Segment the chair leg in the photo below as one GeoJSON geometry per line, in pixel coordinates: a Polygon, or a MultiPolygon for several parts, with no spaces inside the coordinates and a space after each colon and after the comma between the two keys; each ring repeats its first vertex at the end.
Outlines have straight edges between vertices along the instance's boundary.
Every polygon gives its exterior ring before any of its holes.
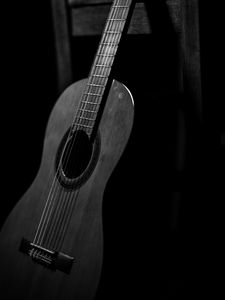
{"type": "Polygon", "coordinates": [[[70,22],[68,5],[66,0],[51,0],[53,24],[55,37],[55,45],[57,69],[58,92],[61,93],[68,85],[72,83],[73,78],[72,73],[71,45],[70,22]]]}

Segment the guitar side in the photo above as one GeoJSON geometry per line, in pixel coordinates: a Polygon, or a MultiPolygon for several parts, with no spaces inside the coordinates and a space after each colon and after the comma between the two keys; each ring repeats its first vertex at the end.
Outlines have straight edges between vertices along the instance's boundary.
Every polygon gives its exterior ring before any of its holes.
{"type": "Polygon", "coordinates": [[[53,271],[41,266],[19,251],[20,242],[23,237],[31,241],[35,234],[55,172],[55,161],[59,145],[65,133],[71,124],[75,113],[78,108],[79,102],[87,80],[85,79],[71,85],[62,95],[57,102],[51,114],[45,136],[42,161],[38,174],[32,185],[15,207],[7,219],[0,233],[0,262],[1,266],[0,285],[2,293],[6,299],[13,299],[19,297],[26,299],[64,299],[89,300],[93,299],[95,294],[100,277],[103,257],[102,201],[105,186],[127,143],[132,128],[134,111],[132,97],[126,87],[117,81],[113,81],[100,123],[99,130],[101,145],[97,163],[93,172],[86,182],[80,187],[73,213],[61,251],[75,258],[70,274],[65,274],[59,270],[53,271]]]}

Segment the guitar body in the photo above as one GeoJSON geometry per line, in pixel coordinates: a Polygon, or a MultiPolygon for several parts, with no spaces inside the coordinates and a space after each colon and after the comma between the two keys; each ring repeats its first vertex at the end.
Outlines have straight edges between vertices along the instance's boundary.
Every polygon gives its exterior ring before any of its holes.
{"type": "MultiPolygon", "coordinates": [[[[78,108],[79,102],[87,80],[85,79],[73,84],[65,90],[52,111],[47,128],[40,168],[36,178],[29,189],[15,207],[7,219],[0,233],[0,264],[1,268],[0,283],[1,295],[5,295],[3,299],[55,299],[65,299],[88,300],[93,299],[99,282],[103,257],[102,203],[104,190],[107,182],[123,151],[130,135],[133,119],[133,105],[131,95],[125,86],[117,81],[113,81],[99,125],[98,131],[99,143],[99,152],[94,168],[91,173],[78,188],[79,192],[76,197],[76,201],[61,250],[68,255],[72,256],[74,260],[70,273],[66,274],[58,270],[52,270],[39,264],[23,253],[19,249],[22,238],[32,241],[35,235],[49,191],[55,175],[55,163],[59,146],[74,117],[74,113],[78,108]]],[[[66,189],[61,189],[61,193],[69,193],[66,189]]]]}

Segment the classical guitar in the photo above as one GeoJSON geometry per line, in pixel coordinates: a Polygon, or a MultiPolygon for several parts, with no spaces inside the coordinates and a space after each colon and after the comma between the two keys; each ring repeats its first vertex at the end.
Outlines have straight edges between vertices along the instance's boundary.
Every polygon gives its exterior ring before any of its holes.
{"type": "Polygon", "coordinates": [[[57,299],[65,299],[88,300],[94,298],[100,278],[103,256],[102,200],[106,184],[124,149],[131,131],[133,120],[133,102],[131,94],[125,86],[117,81],[111,79],[113,65],[117,50],[133,7],[133,0],[114,0],[111,8],[91,70],[88,78],[74,83],[65,90],[57,102],[50,116],[45,136],[42,159],[39,171],[33,183],[8,217],[0,233],[0,263],[1,267],[0,288],[2,299],[57,299]]]}

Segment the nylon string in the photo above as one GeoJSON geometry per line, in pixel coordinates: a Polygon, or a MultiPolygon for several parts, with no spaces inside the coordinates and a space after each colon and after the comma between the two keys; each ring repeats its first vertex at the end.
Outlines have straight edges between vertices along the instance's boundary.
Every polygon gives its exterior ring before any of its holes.
{"type": "MultiPolygon", "coordinates": [[[[114,14],[116,11],[117,10],[114,10],[114,14]]],[[[105,59],[107,60],[107,56],[105,59]]],[[[116,6],[116,5],[115,4],[115,6],[116,6]]],[[[102,47],[101,46],[101,48],[102,48],[102,47]]],[[[101,50],[100,49],[100,51],[101,51],[101,50]]],[[[104,62],[103,61],[103,63],[104,63],[104,62]]],[[[51,202],[52,202],[52,201],[51,200],[51,202]]],[[[50,207],[50,206],[49,205],[49,207],[50,207]]],[[[46,213],[46,215],[47,215],[47,214],[46,213]]],[[[43,222],[43,224],[44,224],[44,223],[43,222]]]]}
{"type": "MultiPolygon", "coordinates": [[[[85,108],[90,99],[89,93],[87,94],[86,99],[82,104],[86,104],[83,108],[83,113],[78,115],[79,107],[72,124],[76,126],[71,126],[71,128],[67,140],[64,146],[58,168],[51,187],[38,227],[34,240],[34,243],[38,244],[42,243],[49,224],[51,225],[49,228],[46,240],[47,245],[55,249],[60,242],[59,237],[63,237],[73,210],[75,201],[78,195],[79,190],[66,192],[61,199],[60,197],[63,189],[57,181],[57,173],[59,170],[67,143],[71,137],[72,130],[77,133],[78,129],[83,129],[83,125],[79,123],[85,112],[85,108]],[[56,199],[58,201],[55,206],[56,199]],[[54,215],[52,216],[53,211],[54,215]],[[51,215],[52,219],[50,220],[51,215]]],[[[104,55],[100,57],[96,56],[94,63],[95,66],[99,60],[102,67],[101,73],[107,75],[107,69],[111,68],[110,63],[106,63],[110,61],[110,52],[112,48],[115,53],[116,49],[114,47],[120,38],[122,32],[113,34],[113,38],[109,38],[111,34],[106,32],[112,31],[116,31],[123,28],[123,21],[114,23],[118,11],[119,13],[119,8],[127,6],[131,0],[127,0],[124,6],[118,6],[120,1],[115,1],[110,12],[107,23],[100,46],[97,53],[100,53],[105,46],[106,50],[103,51],[104,55]]],[[[87,92],[90,92],[90,87],[93,82],[92,74],[88,77],[87,92]]],[[[68,163],[73,145],[72,145],[66,154],[66,168],[68,163]]],[[[129,10],[125,8],[122,13],[121,20],[125,17],[129,10]]],[[[100,90],[105,87],[100,86],[96,88],[96,93],[102,94],[100,90]]],[[[76,135],[73,139],[73,143],[76,141],[76,135]]],[[[112,58],[111,63],[115,57],[113,55],[112,58]]],[[[90,124],[88,119],[86,125],[90,124]]],[[[94,67],[91,71],[95,71],[94,67]]]]}

